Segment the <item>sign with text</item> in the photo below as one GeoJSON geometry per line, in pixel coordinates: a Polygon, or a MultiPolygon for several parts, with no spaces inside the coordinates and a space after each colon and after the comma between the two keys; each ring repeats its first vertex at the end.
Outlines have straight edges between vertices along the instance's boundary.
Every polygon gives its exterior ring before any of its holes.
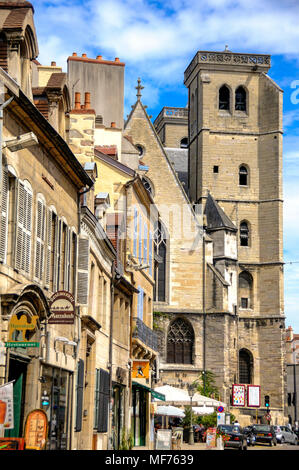
{"type": "Polygon", "coordinates": [[[51,313],[48,322],[50,324],[73,324],[75,315],[75,300],[72,294],[66,291],[58,291],[54,293],[50,300],[50,311],[51,313]]]}
{"type": "Polygon", "coordinates": [[[35,342],[30,341],[30,338],[37,328],[38,324],[39,317],[37,315],[31,316],[27,314],[27,312],[22,311],[13,314],[9,322],[8,329],[9,331],[8,340],[5,344],[6,347],[36,347],[40,344],[35,342]]]}
{"type": "Polygon", "coordinates": [[[24,438],[25,436],[26,449],[38,450],[42,450],[45,446],[48,433],[48,419],[46,413],[41,409],[36,409],[29,413],[26,420],[24,438]]]}
{"type": "Polygon", "coordinates": [[[247,406],[250,407],[254,407],[259,408],[260,406],[260,386],[256,385],[248,385],[247,388],[247,406]]]}
{"type": "Polygon", "coordinates": [[[211,448],[216,447],[216,428],[209,428],[207,429],[206,438],[206,446],[207,448],[211,448]]]}
{"type": "Polygon", "coordinates": [[[171,450],[172,448],[172,430],[164,429],[159,429],[157,430],[156,441],[156,450],[171,450]]]}
{"type": "Polygon", "coordinates": [[[234,384],[232,387],[232,406],[236,406],[243,407],[245,406],[246,393],[246,389],[245,385],[241,384],[234,384]]]}

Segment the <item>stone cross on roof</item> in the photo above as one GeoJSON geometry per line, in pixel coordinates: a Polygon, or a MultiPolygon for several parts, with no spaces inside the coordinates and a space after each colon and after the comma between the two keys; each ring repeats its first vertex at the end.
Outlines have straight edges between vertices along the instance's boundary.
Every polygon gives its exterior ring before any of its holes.
{"type": "Polygon", "coordinates": [[[142,97],[141,90],[145,89],[144,88],[141,84],[141,80],[142,79],[138,78],[137,83],[138,83],[137,87],[135,87],[137,91],[136,97],[137,95],[137,100],[140,101],[141,95],[142,97]]]}

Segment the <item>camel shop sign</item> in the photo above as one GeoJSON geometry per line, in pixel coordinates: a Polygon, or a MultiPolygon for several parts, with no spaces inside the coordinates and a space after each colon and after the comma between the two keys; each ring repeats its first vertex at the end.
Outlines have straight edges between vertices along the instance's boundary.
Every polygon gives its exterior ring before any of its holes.
{"type": "Polygon", "coordinates": [[[74,324],[75,308],[75,302],[74,298],[72,294],[66,291],[59,291],[54,293],[50,300],[50,316],[48,322],[50,324],[74,324]]]}
{"type": "Polygon", "coordinates": [[[33,342],[28,339],[28,334],[32,333],[36,329],[39,316],[35,315],[28,318],[27,314],[24,312],[19,312],[12,315],[9,324],[9,333],[8,342],[5,343],[5,347],[9,348],[18,347],[39,347],[39,342],[33,342]]]}

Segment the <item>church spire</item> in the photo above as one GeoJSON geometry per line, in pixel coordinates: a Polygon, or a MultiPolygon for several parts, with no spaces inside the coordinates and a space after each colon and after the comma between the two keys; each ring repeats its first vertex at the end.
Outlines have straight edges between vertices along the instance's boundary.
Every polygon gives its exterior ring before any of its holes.
{"type": "Polygon", "coordinates": [[[137,100],[140,101],[142,94],[141,95],[141,90],[145,89],[144,88],[141,84],[141,80],[139,77],[137,81],[138,85],[135,87],[137,91],[136,97],[137,95],[137,100]]]}

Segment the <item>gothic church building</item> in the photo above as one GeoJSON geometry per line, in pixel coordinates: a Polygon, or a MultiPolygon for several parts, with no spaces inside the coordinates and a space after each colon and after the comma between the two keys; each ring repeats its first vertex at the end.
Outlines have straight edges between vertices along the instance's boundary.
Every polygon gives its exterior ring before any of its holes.
{"type": "MultiPolygon", "coordinates": [[[[261,407],[257,414],[262,421],[265,414],[264,395],[270,395],[272,423],[281,423],[285,415],[285,378],[283,278],[282,211],[282,91],[268,75],[271,60],[269,55],[237,54],[226,50],[222,52],[197,52],[185,72],[184,81],[189,93],[188,106],[184,108],[164,107],[152,125],[139,94],[126,123],[124,132],[140,150],[140,163],[145,170],[144,181],[158,208],[161,218],[156,228],[155,244],[156,280],[155,305],[155,325],[160,344],[159,383],[183,387],[197,379],[201,371],[208,370],[214,372],[222,401],[231,404],[232,384],[260,385],[261,407]],[[181,218],[179,236],[172,217],[165,213],[165,206],[182,207],[189,203],[189,221],[194,238],[192,243],[186,235],[181,218]],[[202,217],[196,212],[195,207],[202,207],[202,217]]],[[[248,424],[256,420],[256,410],[246,407],[232,410],[243,424],[248,424]]]]}

